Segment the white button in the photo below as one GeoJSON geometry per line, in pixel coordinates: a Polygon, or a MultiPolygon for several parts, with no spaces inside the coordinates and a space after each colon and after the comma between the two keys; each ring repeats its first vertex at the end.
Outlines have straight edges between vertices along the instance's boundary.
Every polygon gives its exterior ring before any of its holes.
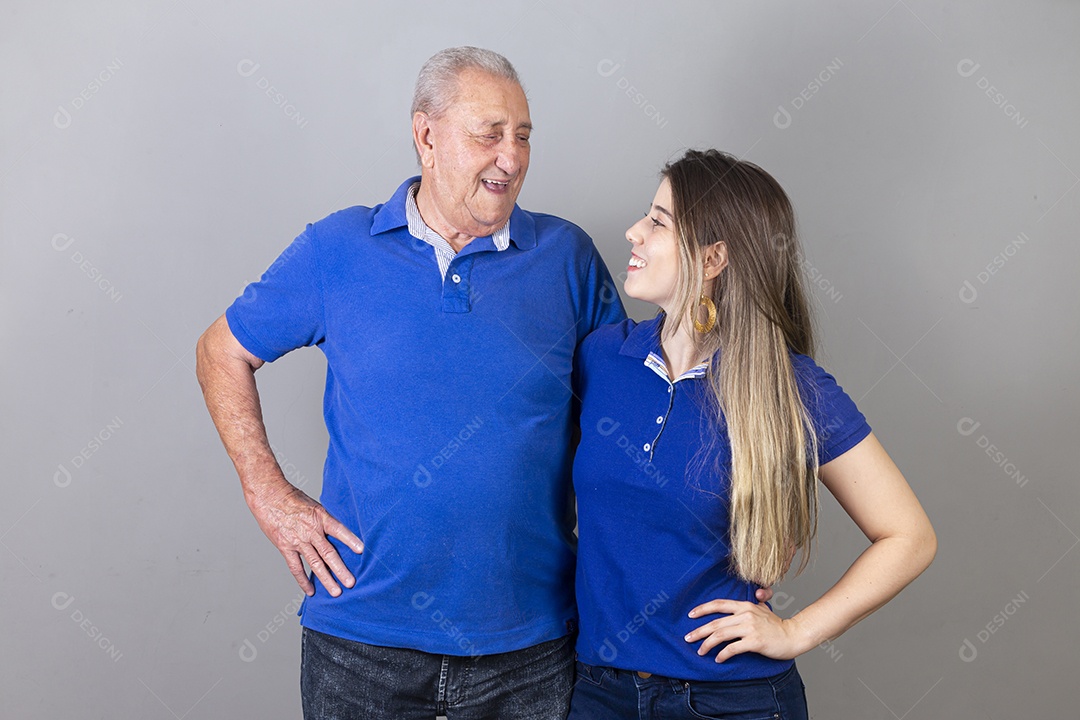
{"type": "Polygon", "coordinates": [[[668,392],[671,393],[673,389],[671,386],[670,387],[669,385],[668,392]]]}
{"type": "Polygon", "coordinates": [[[451,278],[454,283],[460,283],[461,279],[460,275],[456,274],[453,274],[451,278]]]}
{"type": "Polygon", "coordinates": [[[658,424],[662,424],[664,418],[661,416],[659,417],[657,417],[656,422],[658,424]]]}
{"type": "Polygon", "coordinates": [[[643,448],[645,451],[649,451],[651,449],[651,445],[650,443],[646,443],[643,447],[643,448]]]}

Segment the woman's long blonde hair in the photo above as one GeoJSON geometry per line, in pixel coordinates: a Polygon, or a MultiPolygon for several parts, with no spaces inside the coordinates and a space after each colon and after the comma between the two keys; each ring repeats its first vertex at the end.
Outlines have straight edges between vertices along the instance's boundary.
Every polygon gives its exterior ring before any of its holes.
{"type": "Polygon", "coordinates": [[[706,356],[712,358],[708,374],[717,429],[726,427],[731,447],[730,505],[730,548],[733,571],[745,580],[767,587],[782,579],[795,549],[804,551],[797,572],[804,570],[817,526],[817,441],[812,422],[799,391],[790,352],[813,356],[812,321],[801,275],[801,253],[796,239],[793,206],[775,179],[754,164],[714,150],[690,151],[661,172],[670,183],[680,259],[680,275],[676,290],[678,317],[669,318],[672,328],[680,327],[690,313],[697,313],[704,282],[705,249],[721,240],[726,245],[728,264],[714,280],[710,297],[718,310],[716,324],[708,333],[695,333],[706,356]]]}

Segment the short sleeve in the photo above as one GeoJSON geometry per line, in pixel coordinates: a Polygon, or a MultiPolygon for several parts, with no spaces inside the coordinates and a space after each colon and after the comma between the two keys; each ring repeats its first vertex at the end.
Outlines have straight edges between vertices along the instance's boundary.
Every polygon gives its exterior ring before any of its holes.
{"type": "Polygon", "coordinates": [[[584,281],[585,287],[584,301],[581,316],[578,324],[579,342],[590,333],[601,326],[621,322],[627,318],[618,290],[602,258],[590,239],[589,244],[589,261],[586,276],[584,281]]]}
{"type": "Polygon", "coordinates": [[[581,397],[584,393],[586,381],[586,373],[589,366],[589,356],[592,348],[598,340],[593,332],[590,335],[580,342],[574,354],[572,376],[572,389],[575,401],[579,401],[581,397]]]}
{"type": "Polygon", "coordinates": [[[249,352],[269,363],[296,348],[318,344],[323,340],[325,331],[322,288],[317,259],[314,225],[310,224],[280,255],[257,282],[251,283],[226,311],[226,318],[233,335],[249,352]]]}
{"type": "Polygon", "coordinates": [[[870,434],[871,429],[862,413],[832,375],[816,364],[811,358],[801,355],[793,355],[793,362],[804,403],[815,425],[819,448],[819,464],[824,464],[842,455],[870,434]]]}

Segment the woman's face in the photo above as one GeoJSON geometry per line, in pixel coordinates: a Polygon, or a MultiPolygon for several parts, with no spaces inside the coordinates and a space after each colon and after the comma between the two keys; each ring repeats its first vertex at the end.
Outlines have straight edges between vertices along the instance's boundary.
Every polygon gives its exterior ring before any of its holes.
{"type": "Polygon", "coordinates": [[[626,237],[633,247],[624,288],[628,296],[658,305],[670,314],[673,310],[674,292],[679,275],[679,256],[672,209],[672,200],[670,182],[665,178],[661,182],[647,214],[626,231],[626,237]]]}

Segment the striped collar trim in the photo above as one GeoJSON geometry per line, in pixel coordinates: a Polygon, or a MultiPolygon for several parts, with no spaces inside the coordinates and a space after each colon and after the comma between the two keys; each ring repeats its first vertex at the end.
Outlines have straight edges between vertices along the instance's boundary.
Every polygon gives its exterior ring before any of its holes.
{"type": "MultiPolygon", "coordinates": [[[[654,352],[650,352],[644,361],[644,365],[650,369],[667,382],[672,383],[666,365],[661,356],[654,352]]],[[[709,361],[707,360],[691,368],[678,377],[674,382],[678,382],[687,379],[701,378],[706,375],[709,365],[709,361]]]]}

